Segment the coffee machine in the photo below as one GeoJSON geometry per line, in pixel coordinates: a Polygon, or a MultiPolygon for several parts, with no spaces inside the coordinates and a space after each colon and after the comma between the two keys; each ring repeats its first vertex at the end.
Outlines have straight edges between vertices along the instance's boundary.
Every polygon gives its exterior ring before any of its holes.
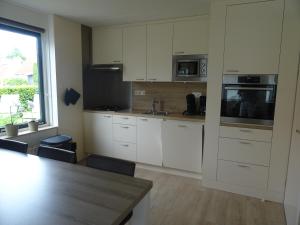
{"type": "Polygon", "coordinates": [[[201,93],[191,93],[186,96],[187,109],[183,113],[183,115],[199,115],[204,116],[206,111],[206,96],[202,96],[201,93]]]}
{"type": "Polygon", "coordinates": [[[186,111],[183,112],[184,115],[195,115],[197,111],[196,104],[196,98],[194,94],[188,94],[186,97],[187,108],[186,111]]]}
{"type": "Polygon", "coordinates": [[[199,115],[204,116],[205,116],[206,112],[206,96],[200,96],[199,99],[199,115]]]}

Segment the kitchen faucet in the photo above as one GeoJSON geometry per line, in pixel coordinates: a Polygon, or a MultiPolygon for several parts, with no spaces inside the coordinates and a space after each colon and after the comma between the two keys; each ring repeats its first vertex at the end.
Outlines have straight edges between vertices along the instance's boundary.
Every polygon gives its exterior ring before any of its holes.
{"type": "Polygon", "coordinates": [[[161,101],[158,101],[154,98],[153,97],[152,104],[152,111],[151,109],[152,113],[156,113],[157,112],[156,108],[156,104],[160,102],[161,101]]]}

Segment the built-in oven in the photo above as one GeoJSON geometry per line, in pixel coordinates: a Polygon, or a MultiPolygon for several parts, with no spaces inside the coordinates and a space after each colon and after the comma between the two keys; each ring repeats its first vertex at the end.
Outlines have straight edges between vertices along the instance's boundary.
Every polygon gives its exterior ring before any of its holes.
{"type": "Polygon", "coordinates": [[[207,80],[207,55],[175,55],[177,56],[173,56],[173,81],[195,81],[206,82],[207,80]]]}
{"type": "Polygon", "coordinates": [[[268,125],[273,125],[276,98],[277,86],[277,81],[278,79],[277,75],[224,75],[223,78],[222,94],[221,115],[221,122],[234,123],[246,123],[268,125]]]}

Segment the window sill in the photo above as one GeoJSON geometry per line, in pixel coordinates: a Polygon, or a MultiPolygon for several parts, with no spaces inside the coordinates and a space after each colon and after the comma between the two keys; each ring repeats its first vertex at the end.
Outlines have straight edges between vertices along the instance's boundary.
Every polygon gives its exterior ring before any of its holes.
{"type": "MultiPolygon", "coordinates": [[[[28,128],[22,129],[20,129],[17,137],[23,136],[25,135],[37,133],[52,129],[55,129],[59,127],[57,126],[53,126],[45,124],[46,125],[43,125],[39,126],[39,130],[35,132],[34,131],[30,131],[28,128]]],[[[1,134],[0,133],[0,138],[3,139],[12,138],[7,136],[6,137],[5,133],[1,134]]]]}

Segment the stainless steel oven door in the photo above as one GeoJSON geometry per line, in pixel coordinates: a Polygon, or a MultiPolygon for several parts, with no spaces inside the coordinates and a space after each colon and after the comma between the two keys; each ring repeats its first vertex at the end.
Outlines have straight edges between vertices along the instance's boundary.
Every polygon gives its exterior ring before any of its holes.
{"type": "Polygon", "coordinates": [[[266,84],[262,85],[238,84],[223,84],[222,100],[221,109],[221,122],[236,123],[249,123],[267,125],[273,125],[275,107],[276,95],[276,85],[270,85],[266,84]]]}

